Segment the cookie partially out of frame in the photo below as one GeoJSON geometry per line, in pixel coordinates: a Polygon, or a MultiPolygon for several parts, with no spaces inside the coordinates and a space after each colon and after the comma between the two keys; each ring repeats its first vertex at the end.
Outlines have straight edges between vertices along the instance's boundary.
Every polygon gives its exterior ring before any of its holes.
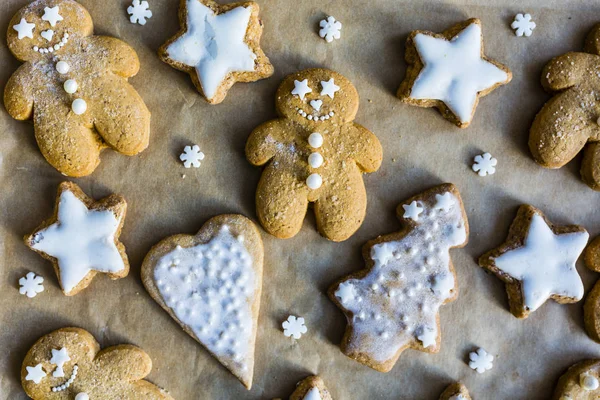
{"type": "Polygon", "coordinates": [[[496,88],[509,82],[512,78],[512,73],[507,67],[489,58],[484,55],[481,21],[477,19],[470,19],[453,26],[440,34],[419,30],[411,32],[406,43],[405,59],[408,64],[406,75],[397,92],[397,96],[405,103],[421,107],[435,107],[442,113],[443,117],[461,128],[467,128],[472,121],[480,97],[487,95],[496,88]]]}
{"type": "Polygon", "coordinates": [[[217,104],[223,101],[232,85],[237,82],[251,82],[271,76],[275,70],[260,46],[263,25],[259,17],[259,5],[253,1],[232,3],[221,5],[211,0],[181,0],[179,14],[181,29],[177,34],[160,47],[158,54],[161,60],[175,68],[189,74],[196,88],[210,104],[217,104]]]}
{"type": "Polygon", "coordinates": [[[228,214],[214,217],[205,223],[196,235],[179,234],[163,239],[151,249],[144,259],[141,273],[144,286],[153,298],[188,334],[202,345],[250,390],[252,384],[255,347],[262,281],[263,259],[263,246],[260,234],[253,222],[241,215],[228,214]]]}
{"type": "Polygon", "coordinates": [[[570,367],[559,379],[551,400],[597,400],[600,396],[600,360],[596,359],[590,359],[578,363],[570,367]]]}
{"type": "Polygon", "coordinates": [[[459,382],[457,382],[447,387],[444,391],[440,396],[439,400],[472,400],[472,399],[466,386],[459,382]]]}
{"type": "Polygon", "coordinates": [[[539,209],[529,205],[521,205],[509,231],[508,237],[503,244],[481,256],[479,260],[479,265],[491,272],[505,283],[511,313],[518,318],[526,318],[547,300],[552,299],[561,304],[578,302],[583,297],[584,291],[583,284],[576,268],[575,263],[586,246],[589,235],[583,227],[576,225],[559,226],[551,223],[539,209]]]}
{"type": "MultiPolygon", "coordinates": [[[[584,322],[588,335],[595,341],[600,343],[600,279],[587,295],[584,305],[584,322]]],[[[600,272],[600,237],[598,237],[590,243],[585,252],[585,262],[587,267],[593,271],[600,272]]]]}

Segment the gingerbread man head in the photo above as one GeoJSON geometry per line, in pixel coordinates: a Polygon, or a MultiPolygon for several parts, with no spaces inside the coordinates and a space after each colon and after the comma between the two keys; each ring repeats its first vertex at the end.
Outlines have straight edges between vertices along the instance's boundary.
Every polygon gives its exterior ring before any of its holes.
{"type": "Polygon", "coordinates": [[[83,400],[116,398],[124,400],[171,400],[171,397],[158,387],[142,379],[151,372],[152,364],[150,357],[140,348],[130,345],[120,345],[107,348],[101,351],[99,345],[91,334],[80,328],[63,328],[41,337],[28,352],[23,363],[21,374],[23,387],[28,396],[35,400],[47,400],[70,399],[83,400]]]}
{"type": "Polygon", "coordinates": [[[600,23],[592,29],[586,41],[585,52],[572,52],[556,57],[547,64],[542,73],[542,84],[547,91],[556,93],[552,99],[546,103],[535,119],[530,131],[529,146],[536,161],[543,166],[549,168],[560,168],[572,160],[580,151],[584,151],[581,173],[583,179],[592,189],[600,191],[600,99],[597,94],[600,89],[600,78],[597,73],[600,68],[600,23]]]}
{"type": "Polygon", "coordinates": [[[326,124],[343,124],[353,121],[358,110],[359,98],[357,90],[347,78],[331,70],[314,68],[306,70],[287,76],[278,88],[276,105],[279,114],[311,129],[316,130],[326,124]]]}
{"type": "Polygon", "coordinates": [[[89,36],[93,33],[93,23],[91,17],[85,8],[73,0],[38,0],[31,3],[17,12],[10,22],[7,34],[7,42],[9,48],[16,58],[22,61],[35,61],[45,57],[59,56],[63,53],[68,52],[74,38],[89,36]]]}

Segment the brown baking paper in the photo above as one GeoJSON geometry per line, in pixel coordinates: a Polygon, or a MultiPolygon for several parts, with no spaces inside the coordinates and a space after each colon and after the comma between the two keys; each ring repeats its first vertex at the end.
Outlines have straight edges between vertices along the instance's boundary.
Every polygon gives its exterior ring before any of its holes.
{"type": "MultiPolygon", "coordinates": [[[[19,382],[21,362],[35,339],[59,327],[76,326],[89,330],[103,346],[132,342],[147,351],[155,364],[149,380],[169,390],[175,399],[251,399],[288,398],[297,382],[312,373],[322,376],[335,399],[437,399],[446,385],[461,379],[476,399],[547,399],[561,373],[574,362],[600,355],[600,346],[588,338],[583,328],[582,303],[562,306],[550,301],[522,322],[509,313],[503,284],[476,265],[475,258],[502,242],[519,205],[526,202],[542,209],[555,224],[583,224],[593,236],[600,234],[599,195],[582,183],[579,176],[580,156],[561,170],[544,170],[533,161],[527,147],[529,125],[547,98],[539,83],[542,66],[555,55],[582,50],[584,37],[600,17],[598,1],[529,0],[377,1],[259,0],[264,25],[263,48],[275,66],[275,76],[255,83],[235,85],[221,106],[208,105],[195,90],[189,77],[161,62],[155,53],[159,46],[178,30],[178,0],[149,0],[154,15],[144,27],[129,23],[126,0],[82,1],[93,17],[96,34],[118,36],[136,49],[141,61],[141,72],[131,80],[152,112],[151,146],[139,156],[129,158],[107,150],[93,176],[72,180],[96,200],[113,192],[125,196],[129,206],[122,237],[132,264],[129,276],[116,282],[99,275],[84,292],[69,298],[61,293],[51,264],[24,246],[22,238],[52,213],[57,184],[66,179],[45,162],[35,143],[32,124],[11,119],[3,108],[0,112],[0,349],[0,399],[26,399],[19,382]],[[362,99],[356,121],[375,133],[385,148],[381,170],[365,177],[369,203],[366,219],[359,231],[345,243],[331,243],[317,234],[313,216],[309,215],[300,234],[289,240],[278,240],[261,230],[265,248],[264,282],[259,322],[254,385],[249,392],[165,313],[146,293],[140,281],[140,263],[151,245],[174,233],[195,233],[205,221],[216,214],[236,212],[255,219],[254,192],[261,172],[244,160],[245,141],[254,127],[274,117],[274,93],[283,76],[316,65],[345,74],[356,86],[362,99]],[[404,352],[392,372],[378,373],[342,355],[338,346],[347,322],[325,293],[331,282],[362,267],[361,247],[368,239],[399,229],[394,208],[406,198],[441,182],[453,182],[462,193],[471,229],[469,246],[451,252],[461,288],[458,300],[441,308],[442,345],[440,353],[431,355],[411,350],[404,352]],[[394,96],[406,68],[403,58],[405,39],[412,29],[440,31],[471,16],[482,19],[486,55],[512,68],[514,80],[481,100],[471,127],[463,131],[442,118],[437,111],[404,105],[394,96]],[[466,365],[468,353],[480,345],[495,356],[494,368],[480,376],[466,365]],[[30,271],[45,277],[45,291],[32,300],[18,293],[18,279],[30,271]],[[318,21],[331,14],[343,23],[342,38],[329,44],[318,36],[318,21]],[[530,38],[516,37],[509,25],[518,12],[530,12],[538,26],[530,38]],[[481,178],[471,170],[473,157],[486,151],[498,159],[497,174],[481,178]],[[304,317],[309,331],[299,340],[284,337],[280,324],[291,314],[304,317]],[[185,169],[177,158],[185,145],[198,144],[206,156],[199,169],[185,169]]],[[[0,51],[0,82],[2,86],[20,64],[8,51],[3,33],[0,51]]],[[[10,19],[26,0],[4,0],[0,5],[0,30],[5,33],[10,19]]],[[[577,264],[588,291],[600,276],[577,264]]]]}

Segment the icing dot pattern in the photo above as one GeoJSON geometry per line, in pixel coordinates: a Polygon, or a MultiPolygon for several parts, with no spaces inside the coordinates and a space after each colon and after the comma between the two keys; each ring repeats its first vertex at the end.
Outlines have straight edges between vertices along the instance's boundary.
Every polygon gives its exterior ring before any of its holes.
{"type": "Polygon", "coordinates": [[[60,392],[65,390],[69,388],[76,378],[76,377],[78,373],[78,365],[74,365],[73,370],[71,375],[67,381],[61,385],[53,387],[51,388],[52,392],[60,392]]]}
{"type": "Polygon", "coordinates": [[[348,279],[338,287],[335,296],[344,308],[352,313],[353,334],[348,343],[349,351],[359,351],[380,362],[392,359],[401,348],[416,342],[427,348],[434,345],[439,334],[436,317],[442,304],[452,296],[456,283],[450,265],[449,249],[466,241],[466,232],[459,200],[451,192],[444,193],[445,208],[437,208],[434,201],[430,203],[419,201],[423,209],[417,224],[402,240],[378,243],[371,248],[371,257],[375,265],[363,279],[348,279]]]}
{"type": "Polygon", "coordinates": [[[251,306],[254,300],[256,285],[252,258],[243,243],[243,237],[234,237],[227,226],[223,226],[217,235],[207,243],[188,248],[177,247],[159,260],[153,276],[159,291],[166,304],[174,313],[180,321],[191,329],[194,334],[211,352],[220,357],[229,357],[240,368],[247,369],[247,360],[253,355],[250,343],[253,327],[251,306]]]}

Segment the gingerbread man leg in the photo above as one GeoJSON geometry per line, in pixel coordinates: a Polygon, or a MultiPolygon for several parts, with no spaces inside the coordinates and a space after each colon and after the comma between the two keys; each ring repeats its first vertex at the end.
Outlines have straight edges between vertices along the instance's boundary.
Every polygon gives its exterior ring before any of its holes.
{"type": "Polygon", "coordinates": [[[150,113],[138,93],[126,82],[119,77],[112,77],[111,80],[119,80],[119,82],[107,82],[105,86],[107,90],[102,95],[102,106],[94,109],[95,127],[102,138],[109,146],[126,155],[136,155],[148,146],[150,127],[150,113]]]}
{"type": "Polygon", "coordinates": [[[359,229],[365,217],[367,200],[365,187],[361,179],[350,180],[339,190],[332,189],[324,192],[321,196],[315,203],[315,213],[318,229],[321,234],[331,240],[336,242],[343,241],[347,239],[359,229]]]}
{"type": "Polygon", "coordinates": [[[282,170],[275,170],[270,166],[264,172],[259,182],[256,194],[256,204],[258,217],[265,230],[276,237],[284,239],[295,236],[301,229],[308,207],[308,190],[306,185],[302,182],[298,182],[294,177],[290,176],[291,172],[282,170]]]}
{"type": "Polygon", "coordinates": [[[594,190],[600,191],[600,141],[598,142],[593,142],[588,144],[584,152],[584,157],[582,162],[581,173],[584,182],[594,190]]]}
{"type": "Polygon", "coordinates": [[[71,177],[79,177],[91,174],[100,162],[99,154],[103,146],[102,141],[94,131],[82,125],[80,119],[68,116],[58,123],[56,119],[38,118],[35,123],[35,136],[39,147],[43,155],[50,164],[60,172],[71,177]]]}

